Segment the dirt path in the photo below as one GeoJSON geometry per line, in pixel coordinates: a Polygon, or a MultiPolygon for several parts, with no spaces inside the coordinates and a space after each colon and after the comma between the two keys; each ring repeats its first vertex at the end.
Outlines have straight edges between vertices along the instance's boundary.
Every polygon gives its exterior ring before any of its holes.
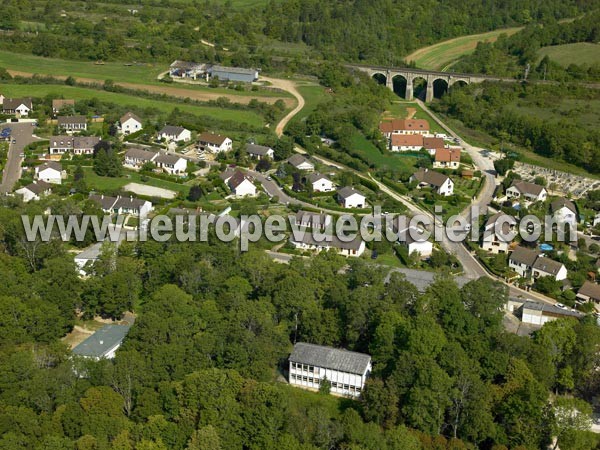
{"type": "Polygon", "coordinates": [[[406,108],[407,114],[406,119],[412,119],[415,115],[417,111],[416,108],[412,107],[408,107],[406,108]]]}
{"type": "Polygon", "coordinates": [[[297,106],[284,117],[277,125],[275,131],[278,137],[282,136],[285,128],[294,116],[300,112],[305,105],[305,100],[297,89],[296,84],[292,81],[283,79],[279,79],[264,77],[260,78],[273,84],[272,86],[288,92],[294,96],[298,102],[297,106]]]}
{"type": "MultiPolygon", "coordinates": [[[[197,90],[169,86],[151,85],[117,81],[114,84],[123,88],[147,91],[153,93],[166,95],[181,98],[188,98],[199,101],[205,101],[216,100],[222,97],[226,97],[233,103],[247,104],[254,98],[262,102],[272,104],[281,99],[285,102],[288,107],[292,106],[295,102],[293,99],[262,96],[258,95],[254,96],[238,95],[222,93],[214,93],[197,90]]],[[[74,77],[78,82],[87,83],[102,83],[102,81],[97,79],[78,77],[74,77]]],[[[13,76],[32,77],[33,73],[11,70],[7,71],[13,76]]],[[[52,77],[63,80],[68,76],[52,75],[52,77]]],[[[272,82],[277,80],[268,79],[272,82]]],[[[274,87],[279,87],[274,83],[274,87]]]]}

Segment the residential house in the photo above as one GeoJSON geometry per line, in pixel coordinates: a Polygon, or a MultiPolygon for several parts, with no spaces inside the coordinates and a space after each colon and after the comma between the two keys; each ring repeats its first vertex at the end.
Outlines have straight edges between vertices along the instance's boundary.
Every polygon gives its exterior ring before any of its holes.
{"type": "Polygon", "coordinates": [[[124,166],[134,169],[140,169],[144,164],[149,163],[153,163],[159,155],[159,153],[155,151],[149,151],[144,149],[138,148],[129,148],[125,154],[124,162],[124,166]]]}
{"type": "Polygon", "coordinates": [[[547,190],[542,186],[532,183],[520,180],[514,180],[510,187],[506,191],[507,199],[517,199],[522,198],[525,200],[533,202],[540,201],[545,201],[547,197],[547,190]]]}
{"type": "Polygon", "coordinates": [[[419,188],[427,187],[431,187],[436,194],[444,196],[449,196],[453,195],[454,182],[447,176],[441,173],[425,168],[421,168],[411,176],[410,181],[412,182],[416,181],[419,188]]]}
{"type": "Polygon", "coordinates": [[[333,182],[323,175],[318,173],[315,173],[308,175],[307,180],[311,185],[314,192],[328,192],[333,191],[334,187],[333,182]]]}
{"type": "Polygon", "coordinates": [[[509,256],[509,268],[513,270],[523,278],[537,278],[545,276],[550,276],[559,281],[563,280],[567,278],[567,269],[563,264],[546,257],[535,250],[526,248],[518,245],[509,256]]]}
{"type": "Polygon", "coordinates": [[[246,151],[248,155],[259,160],[266,157],[273,159],[274,157],[274,151],[272,148],[264,146],[253,144],[246,144],[246,151]]]}
{"type": "Polygon", "coordinates": [[[229,180],[238,170],[231,167],[229,167],[223,172],[219,175],[219,176],[224,183],[227,184],[229,180]]]}
{"type": "Polygon", "coordinates": [[[575,318],[581,318],[582,314],[576,311],[570,310],[566,308],[561,308],[555,305],[544,303],[540,303],[528,300],[524,302],[518,311],[522,322],[525,323],[542,326],[546,323],[557,319],[570,317],[575,318]]]}
{"type": "Polygon", "coordinates": [[[246,176],[242,171],[236,170],[227,180],[226,182],[235,197],[249,197],[255,196],[257,191],[256,187],[249,177],[246,176]]]}
{"type": "Polygon", "coordinates": [[[91,136],[74,136],[73,139],[73,153],[76,155],[93,155],[96,145],[101,141],[101,137],[91,136]]]}
{"type": "Polygon", "coordinates": [[[178,142],[182,141],[187,142],[191,140],[191,132],[183,127],[177,126],[166,125],[159,131],[158,138],[166,142],[172,142],[170,141],[178,142]]]}
{"type": "Polygon", "coordinates": [[[177,78],[190,78],[194,80],[201,78],[208,78],[208,73],[209,65],[202,63],[175,60],[170,66],[169,71],[169,76],[177,78]]]}
{"type": "Polygon", "coordinates": [[[59,113],[64,111],[66,110],[73,111],[75,105],[75,101],[72,99],[53,99],[52,102],[52,111],[54,116],[58,115],[59,113]]]}
{"type": "Polygon", "coordinates": [[[557,223],[566,223],[571,225],[576,226],[578,221],[577,207],[571,200],[564,198],[559,198],[551,203],[550,208],[552,214],[557,223]]]}
{"type": "Polygon", "coordinates": [[[576,297],[579,301],[584,302],[592,302],[596,304],[600,304],[600,285],[590,281],[585,281],[584,283],[578,291],[576,297]]]}
{"type": "Polygon", "coordinates": [[[291,385],[311,390],[318,390],[323,380],[327,379],[330,384],[330,393],[342,396],[359,397],[372,370],[371,357],[367,354],[359,353],[306,343],[297,342],[289,358],[289,381],[291,385]]]}
{"type": "Polygon", "coordinates": [[[327,236],[320,240],[315,239],[313,233],[305,232],[300,236],[295,236],[293,232],[289,242],[297,249],[308,251],[314,251],[318,253],[322,251],[326,251],[333,249],[340,255],[348,257],[360,257],[364,252],[366,247],[365,243],[359,236],[348,242],[343,241],[336,236],[327,236]]]}
{"type": "Polygon", "coordinates": [[[425,135],[429,134],[430,130],[428,121],[423,119],[393,119],[395,120],[385,121],[380,123],[379,128],[383,135],[389,139],[390,139],[393,134],[420,134],[425,135]]]}
{"type": "Polygon", "coordinates": [[[408,255],[417,254],[422,258],[426,258],[432,255],[433,250],[433,246],[432,242],[428,241],[423,230],[413,226],[409,227],[405,227],[399,230],[397,228],[395,223],[391,226],[394,232],[397,236],[397,242],[408,249],[408,255]]]}
{"type": "Polygon", "coordinates": [[[432,155],[434,155],[437,149],[447,148],[443,139],[438,137],[424,137],[423,140],[423,148],[424,148],[432,155]]]}
{"type": "Polygon", "coordinates": [[[44,181],[34,181],[34,182],[26,186],[16,190],[15,192],[23,196],[23,201],[28,202],[32,200],[38,200],[44,196],[49,195],[52,189],[52,185],[44,181]]]}
{"type": "Polygon", "coordinates": [[[0,92],[0,105],[3,105],[4,101],[6,97],[2,94],[0,92]]]}
{"type": "Polygon", "coordinates": [[[363,208],[367,207],[366,197],[359,191],[351,187],[343,187],[337,191],[337,197],[340,204],[345,208],[363,208]]]}
{"type": "Polygon", "coordinates": [[[39,181],[43,181],[47,183],[54,184],[61,184],[62,180],[66,178],[66,172],[62,168],[61,164],[57,162],[49,161],[51,162],[46,162],[39,166],[35,166],[35,178],[39,181]]]}
{"type": "Polygon", "coordinates": [[[304,228],[309,228],[313,229],[324,230],[332,224],[332,216],[324,213],[319,213],[301,210],[296,213],[295,222],[296,226],[304,228]]]}
{"type": "Polygon", "coordinates": [[[310,162],[307,158],[300,154],[295,154],[288,158],[287,162],[298,170],[309,171],[309,172],[314,171],[314,164],[310,162]]]}
{"type": "Polygon", "coordinates": [[[122,134],[127,135],[135,133],[143,129],[143,125],[141,120],[138,116],[131,112],[128,112],[122,116],[119,120],[119,127],[122,134]]]}
{"type": "Polygon", "coordinates": [[[233,81],[251,83],[258,80],[259,72],[257,69],[250,68],[226,67],[217,65],[213,65],[209,70],[211,78],[218,79],[222,81],[233,81]]]}
{"type": "Polygon", "coordinates": [[[144,218],[152,211],[153,207],[152,203],[148,201],[132,197],[126,197],[118,196],[116,197],[106,196],[102,194],[90,194],[89,199],[97,203],[106,214],[132,214],[144,218]]]}
{"type": "Polygon", "coordinates": [[[433,164],[433,168],[444,169],[458,169],[460,164],[461,150],[459,149],[452,149],[440,148],[435,151],[435,155],[433,164]]]}
{"type": "Polygon", "coordinates": [[[179,156],[174,154],[160,153],[154,161],[157,167],[167,173],[172,175],[183,176],[187,176],[187,160],[179,156]]]}
{"type": "Polygon", "coordinates": [[[512,239],[510,239],[511,235],[515,230],[517,223],[516,219],[514,217],[502,212],[498,212],[487,219],[485,223],[481,246],[483,250],[496,254],[501,253],[508,253],[512,239]]]}
{"type": "Polygon", "coordinates": [[[69,151],[73,150],[73,137],[69,136],[51,136],[49,139],[49,154],[63,154],[69,151]]]}
{"type": "Polygon", "coordinates": [[[93,360],[110,359],[114,358],[117,350],[121,345],[132,325],[110,324],[105,325],[78,345],[72,351],[73,355],[93,360]]]}
{"type": "Polygon", "coordinates": [[[18,117],[27,117],[29,113],[33,110],[31,98],[5,98],[2,104],[3,108],[3,114],[14,115],[18,117]]]}
{"type": "Polygon", "coordinates": [[[198,149],[201,151],[209,151],[213,153],[227,152],[232,150],[232,141],[230,138],[216,134],[210,133],[202,133],[198,138],[198,149]]]}
{"type": "Polygon", "coordinates": [[[92,193],[88,196],[89,200],[97,204],[104,213],[110,214],[114,213],[113,207],[116,201],[117,201],[117,197],[107,196],[103,194],[92,194],[92,193]]]}
{"type": "Polygon", "coordinates": [[[418,151],[423,148],[423,136],[420,134],[393,134],[391,137],[391,151],[418,151]]]}
{"type": "Polygon", "coordinates": [[[87,131],[87,117],[80,115],[76,116],[59,116],[57,120],[59,129],[66,131],[68,133],[83,131],[87,131]]]}

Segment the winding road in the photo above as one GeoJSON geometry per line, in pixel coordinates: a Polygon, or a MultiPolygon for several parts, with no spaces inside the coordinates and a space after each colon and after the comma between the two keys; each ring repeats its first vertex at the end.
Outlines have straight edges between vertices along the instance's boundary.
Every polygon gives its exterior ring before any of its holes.
{"type": "Polygon", "coordinates": [[[269,82],[274,87],[286,91],[294,96],[297,101],[296,107],[285,116],[276,126],[275,132],[278,137],[282,136],[285,128],[290,121],[302,110],[305,105],[305,100],[298,90],[296,85],[293,81],[266,77],[260,77],[265,81],[269,82]]]}

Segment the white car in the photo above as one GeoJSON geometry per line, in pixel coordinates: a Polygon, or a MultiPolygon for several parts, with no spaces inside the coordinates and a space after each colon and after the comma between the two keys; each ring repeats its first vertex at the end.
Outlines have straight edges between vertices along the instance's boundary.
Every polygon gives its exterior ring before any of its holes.
{"type": "Polygon", "coordinates": [[[556,306],[557,307],[563,309],[567,309],[565,305],[561,303],[557,303],[556,306]]]}

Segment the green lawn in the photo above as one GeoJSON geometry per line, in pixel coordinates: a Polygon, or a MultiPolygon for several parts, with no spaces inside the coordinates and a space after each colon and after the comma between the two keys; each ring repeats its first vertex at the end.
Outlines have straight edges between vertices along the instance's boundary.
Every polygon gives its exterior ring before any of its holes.
{"type": "Polygon", "coordinates": [[[565,67],[572,63],[580,65],[583,64],[590,64],[600,63],[600,44],[594,43],[590,43],[580,42],[582,43],[577,43],[544,47],[538,51],[539,59],[541,59],[545,56],[547,56],[553,61],[565,67]]]}
{"type": "Polygon", "coordinates": [[[324,87],[317,85],[299,85],[298,90],[305,100],[305,105],[295,117],[294,117],[290,123],[297,121],[301,121],[311,114],[320,103],[328,99],[331,96],[326,91],[324,87]]]}
{"type": "Polygon", "coordinates": [[[352,139],[352,150],[362,155],[364,159],[375,165],[378,168],[383,168],[388,167],[394,169],[403,169],[409,171],[413,169],[417,160],[417,158],[413,156],[403,155],[400,153],[389,153],[383,154],[366,138],[362,134],[356,133],[352,139]]]}
{"type": "Polygon", "coordinates": [[[85,181],[88,188],[100,191],[112,191],[121,189],[124,186],[130,183],[134,182],[151,186],[168,189],[178,192],[182,192],[187,195],[190,186],[156,178],[149,177],[145,182],[141,180],[141,175],[135,171],[124,170],[123,176],[116,178],[98,176],[91,167],[84,167],[85,181]]]}
{"type": "Polygon", "coordinates": [[[414,61],[417,67],[423,69],[446,71],[454,61],[465,55],[471,54],[475,49],[478,42],[494,42],[502,34],[512,35],[521,30],[522,26],[513,28],[499,29],[485,33],[463,36],[438,43],[418,50],[405,57],[405,62],[414,61]]]}
{"type": "Polygon", "coordinates": [[[141,98],[136,96],[93,89],[58,85],[21,85],[7,84],[2,86],[2,92],[7,97],[18,97],[22,96],[41,97],[47,96],[71,98],[78,100],[96,98],[102,101],[111,102],[136,109],[145,108],[155,108],[165,113],[169,113],[175,108],[194,114],[210,116],[220,120],[230,120],[255,126],[263,126],[264,122],[262,117],[251,111],[229,109],[207,106],[202,106],[141,98]]]}

